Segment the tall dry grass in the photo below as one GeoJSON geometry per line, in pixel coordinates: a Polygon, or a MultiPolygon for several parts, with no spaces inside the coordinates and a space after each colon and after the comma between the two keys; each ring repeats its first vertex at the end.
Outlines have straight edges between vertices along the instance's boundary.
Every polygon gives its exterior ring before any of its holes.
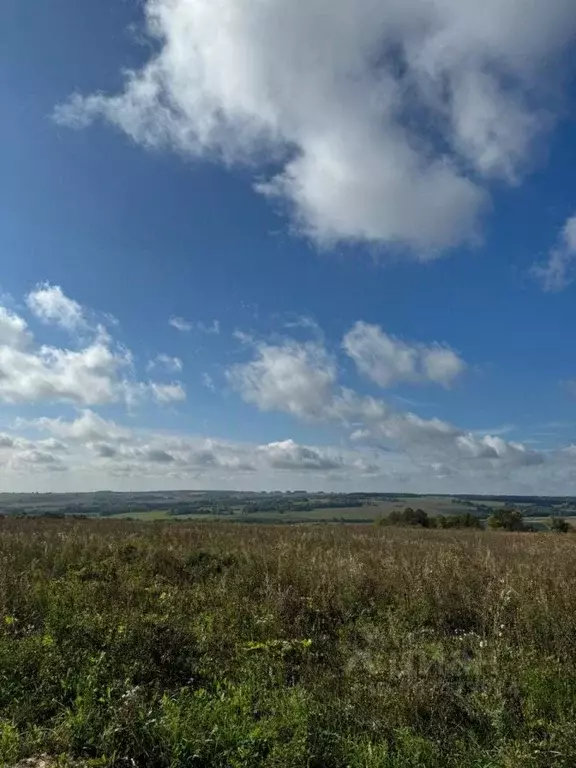
{"type": "Polygon", "coordinates": [[[575,766],[576,758],[576,536],[398,529],[367,526],[241,526],[233,524],[152,524],[104,521],[5,520],[0,522],[0,760],[8,766],[23,756],[45,752],[72,761],[104,766],[253,766],[351,768],[422,766],[575,766]]]}

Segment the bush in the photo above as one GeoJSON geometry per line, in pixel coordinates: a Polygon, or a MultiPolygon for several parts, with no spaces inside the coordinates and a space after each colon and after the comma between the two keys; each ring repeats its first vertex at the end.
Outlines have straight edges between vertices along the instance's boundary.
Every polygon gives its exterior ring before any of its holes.
{"type": "Polygon", "coordinates": [[[504,508],[495,510],[489,518],[487,522],[488,527],[495,530],[516,531],[524,531],[529,530],[524,526],[523,515],[517,510],[504,508]]]}
{"type": "Polygon", "coordinates": [[[550,529],[555,532],[560,533],[567,533],[571,530],[571,526],[569,524],[565,519],[553,516],[550,520],[550,529]]]}
{"type": "Polygon", "coordinates": [[[466,514],[445,516],[441,515],[431,519],[434,522],[436,527],[441,529],[460,528],[470,528],[481,529],[482,527],[480,518],[475,516],[470,513],[464,513],[466,514]]]}
{"type": "Polygon", "coordinates": [[[431,521],[427,514],[424,510],[407,507],[401,512],[396,510],[392,512],[386,517],[379,518],[378,523],[384,525],[411,526],[428,528],[431,527],[431,521]]]}

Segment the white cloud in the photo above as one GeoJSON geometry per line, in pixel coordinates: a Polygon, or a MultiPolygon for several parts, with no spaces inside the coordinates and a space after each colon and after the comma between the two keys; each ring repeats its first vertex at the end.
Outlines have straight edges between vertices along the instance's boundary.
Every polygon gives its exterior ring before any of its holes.
{"type": "Polygon", "coordinates": [[[300,228],[320,242],[346,240],[405,245],[427,255],[475,236],[477,219],[487,200],[487,182],[496,177],[515,184],[531,160],[534,140],[549,127],[559,84],[558,67],[576,31],[576,9],[572,0],[551,0],[547,3],[518,0],[327,0],[253,2],[249,0],[147,0],[145,7],[148,30],[158,49],[140,70],[127,73],[124,91],[117,95],[74,96],[54,113],[59,122],[81,126],[101,115],[145,146],[167,146],[194,156],[222,157],[223,161],[277,166],[277,172],[256,187],[263,193],[286,200],[300,228]]]}
{"type": "Polygon", "coordinates": [[[550,292],[563,290],[573,281],[572,264],[576,259],[576,214],[567,219],[560,233],[557,244],[550,252],[546,263],[534,265],[531,272],[541,283],[544,290],[550,292]]]}
{"type": "Polygon", "coordinates": [[[64,294],[60,286],[51,285],[46,282],[37,286],[26,298],[26,302],[31,312],[43,322],[49,324],[55,324],[67,330],[72,331],[85,325],[84,313],[80,304],[64,294]]]}
{"type": "MultiPolygon", "coordinates": [[[[88,488],[193,488],[220,487],[253,489],[306,488],[377,490],[388,489],[451,492],[561,492],[567,493],[576,480],[575,447],[548,453],[545,462],[542,454],[494,436],[474,436],[440,420],[423,420],[413,414],[398,414],[366,403],[358,396],[347,393],[348,416],[362,414],[366,428],[358,444],[348,447],[304,445],[290,438],[261,445],[125,427],[85,409],[74,420],[44,418],[15,425],[30,432],[49,433],[50,437],[34,440],[18,434],[0,433],[0,465],[6,472],[4,481],[27,488],[45,488],[54,472],[59,471],[58,489],[84,490],[88,488]]],[[[334,401],[343,394],[336,390],[334,401]]]]}
{"type": "Polygon", "coordinates": [[[66,466],[59,454],[65,453],[68,447],[59,441],[50,439],[37,441],[30,440],[21,436],[2,433],[0,437],[0,467],[4,473],[57,472],[66,470],[66,466]]]}
{"type": "Polygon", "coordinates": [[[0,346],[5,346],[16,349],[21,349],[27,346],[31,339],[25,320],[4,307],[0,306],[0,346]]]}
{"type": "Polygon", "coordinates": [[[284,328],[291,329],[301,329],[305,331],[309,331],[314,337],[321,339],[323,338],[323,332],[315,319],[306,315],[296,315],[291,316],[288,320],[284,322],[284,328]]]}
{"type": "Polygon", "coordinates": [[[425,349],[420,348],[422,359],[423,375],[431,382],[447,387],[459,376],[466,370],[466,363],[455,351],[444,345],[437,344],[425,349]]]}
{"type": "Polygon", "coordinates": [[[149,361],[147,368],[150,370],[159,369],[171,372],[179,372],[183,370],[183,364],[181,359],[177,357],[173,357],[165,354],[158,354],[153,360],[149,361]]]}
{"type": "MultiPolygon", "coordinates": [[[[488,435],[479,436],[439,419],[424,419],[411,412],[398,412],[383,400],[362,395],[338,385],[336,363],[319,343],[299,343],[293,340],[286,340],[279,344],[253,343],[254,360],[234,366],[228,373],[229,381],[245,400],[264,411],[275,410],[285,412],[303,419],[314,419],[348,429],[355,443],[365,443],[387,451],[394,450],[408,453],[414,462],[455,462],[460,466],[478,466],[483,460],[511,467],[535,465],[544,461],[543,454],[528,449],[520,443],[506,442],[499,437],[488,435]]],[[[392,341],[392,354],[387,354],[383,365],[379,359],[373,360],[371,345],[388,350],[388,340],[376,326],[354,326],[362,337],[361,342],[368,340],[368,352],[360,345],[365,354],[359,357],[365,364],[365,370],[385,386],[399,377],[430,375],[428,354],[445,348],[430,347],[405,349],[401,342],[392,341]]],[[[439,383],[446,383],[456,366],[434,361],[432,374],[439,383]]]]}
{"type": "Polygon", "coordinates": [[[42,417],[29,423],[42,431],[47,431],[53,435],[64,440],[78,441],[82,443],[115,442],[125,442],[131,435],[131,431],[120,427],[114,422],[103,418],[90,409],[82,409],[74,421],[68,421],[61,418],[54,418],[42,417]]]}
{"type": "Polygon", "coordinates": [[[175,316],[171,316],[168,322],[170,325],[181,332],[188,332],[192,330],[192,324],[183,318],[175,316]]]}
{"type": "Polygon", "coordinates": [[[260,453],[265,456],[271,467],[277,469],[324,471],[343,469],[344,463],[341,458],[333,456],[326,450],[321,450],[299,445],[291,439],[270,443],[260,447],[260,453]]]}
{"type": "Polygon", "coordinates": [[[100,337],[82,350],[74,350],[45,346],[30,351],[4,345],[0,347],[0,400],[10,403],[38,402],[43,400],[66,401],[85,405],[112,402],[122,399],[123,388],[120,371],[129,365],[129,360],[123,351],[111,349],[107,337],[100,337]]]}
{"type": "Polygon", "coordinates": [[[218,335],[220,332],[220,323],[218,320],[214,320],[210,323],[206,323],[202,321],[190,321],[181,317],[173,316],[169,320],[169,324],[176,329],[182,332],[189,332],[194,331],[208,335],[218,335]]]}
{"type": "Polygon", "coordinates": [[[403,413],[390,413],[385,420],[366,421],[367,435],[373,439],[385,438],[401,446],[413,456],[434,461],[440,459],[454,463],[455,467],[472,466],[485,460],[511,468],[518,466],[532,466],[545,462],[543,453],[529,449],[521,443],[508,442],[499,437],[491,435],[479,436],[436,418],[424,419],[410,412],[403,413]]]}
{"type": "Polygon", "coordinates": [[[263,411],[282,410],[299,417],[316,418],[324,414],[327,401],[331,398],[331,392],[336,376],[335,363],[320,344],[314,343],[299,344],[295,342],[289,341],[279,347],[261,342],[255,346],[256,358],[248,363],[236,365],[228,371],[228,380],[247,402],[254,404],[263,411]]]}
{"type": "Polygon", "coordinates": [[[54,438],[47,438],[37,442],[37,446],[48,451],[52,451],[58,453],[68,453],[68,446],[63,442],[54,438]]]}
{"type": "Polygon", "coordinates": [[[465,370],[466,364],[456,352],[447,346],[438,344],[428,345],[405,342],[386,333],[378,326],[358,321],[344,337],[343,342],[344,350],[354,361],[360,372],[382,387],[389,387],[402,382],[415,383],[431,382],[447,387],[465,370]]]}
{"type": "Polygon", "coordinates": [[[9,449],[15,447],[17,440],[13,437],[4,433],[0,433],[0,450],[9,449]]]}
{"type": "MultiPolygon", "coordinates": [[[[565,493],[576,473],[571,467],[576,451],[535,451],[522,442],[503,440],[503,433],[470,431],[448,422],[398,410],[380,398],[367,396],[341,385],[336,357],[325,348],[321,328],[308,343],[286,338],[271,344],[239,333],[248,359],[227,371],[228,383],[249,403],[264,411],[280,411],[340,433],[340,446],[307,445],[289,437],[259,445],[123,426],[86,407],[153,399],[164,404],[178,403],[187,396],[181,382],[140,381],[135,374],[133,356],[101,329],[84,328],[93,338],[75,349],[37,345],[24,320],[0,306],[0,402],[54,404],[64,400],[80,408],[72,420],[46,415],[31,421],[17,420],[0,434],[0,464],[7,487],[43,490],[152,487],[339,488],[457,491],[549,491],[553,486],[565,493]]],[[[371,376],[387,385],[394,380],[428,379],[447,386],[460,370],[459,358],[448,347],[401,343],[374,326],[356,324],[348,336],[348,344],[371,376]],[[393,346],[391,354],[380,355],[383,340],[393,346]]]]}
{"type": "MultiPolygon", "coordinates": [[[[131,368],[131,357],[127,350],[114,345],[108,334],[100,327],[94,333],[94,338],[82,349],[67,349],[48,345],[34,346],[32,334],[28,330],[24,319],[0,306],[0,400],[9,403],[20,403],[46,401],[68,401],[83,405],[113,402],[122,399],[126,381],[120,373],[131,368]]],[[[28,295],[26,301],[31,312],[45,322],[54,323],[71,330],[85,325],[83,311],[77,302],[65,296],[60,288],[45,283],[28,295]]]]}
{"type": "Polygon", "coordinates": [[[336,451],[332,448],[319,448],[300,445],[291,439],[262,445],[228,442],[185,435],[174,435],[125,428],[112,421],[106,420],[89,410],[84,410],[73,420],[41,418],[31,422],[22,422],[20,426],[57,436],[58,440],[51,438],[34,442],[6,434],[0,435],[0,451],[30,451],[51,446],[53,451],[68,451],[76,464],[96,461],[101,469],[111,470],[121,463],[123,473],[134,476],[177,471],[180,475],[207,476],[222,472],[237,474],[260,472],[296,472],[315,473],[322,476],[333,471],[366,471],[367,462],[360,461],[356,453],[336,451]]]}
{"type": "Polygon", "coordinates": [[[193,328],[199,332],[208,335],[218,335],[220,332],[220,323],[218,320],[214,320],[210,323],[205,323],[201,321],[197,322],[193,324],[193,328]]]}
{"type": "MultiPolygon", "coordinates": [[[[185,395],[182,385],[139,381],[135,378],[133,357],[129,350],[114,341],[101,325],[92,330],[84,322],[80,304],[48,286],[40,288],[26,298],[30,309],[42,318],[71,329],[81,326],[93,337],[79,349],[64,348],[48,345],[36,345],[24,319],[0,305],[0,402],[12,404],[50,402],[68,402],[82,406],[121,402],[133,405],[149,396],[161,402],[171,402],[184,399],[185,395]]],[[[171,365],[176,365],[177,358],[170,358],[171,365]]]]}
{"type": "Polygon", "coordinates": [[[59,458],[48,452],[34,449],[30,449],[19,452],[12,459],[12,467],[18,468],[23,465],[23,467],[27,469],[30,464],[44,465],[48,465],[52,470],[55,465],[59,465],[61,469],[66,469],[61,464],[61,462],[59,458]]]}
{"type": "Polygon", "coordinates": [[[417,348],[409,345],[385,333],[377,326],[367,324],[363,322],[357,322],[354,326],[345,336],[343,340],[343,346],[348,355],[354,360],[360,372],[383,387],[391,386],[396,383],[404,381],[413,382],[418,380],[420,376],[418,369],[419,361],[419,353],[417,348]]]}
{"type": "Polygon", "coordinates": [[[184,401],[186,398],[186,393],[184,388],[181,383],[177,382],[166,384],[151,382],[150,385],[150,390],[154,398],[160,403],[165,404],[184,401]]]}

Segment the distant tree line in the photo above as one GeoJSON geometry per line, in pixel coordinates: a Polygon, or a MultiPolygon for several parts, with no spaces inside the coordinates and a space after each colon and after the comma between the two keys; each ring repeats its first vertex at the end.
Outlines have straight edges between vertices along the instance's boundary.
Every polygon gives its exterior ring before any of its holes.
{"type": "Polygon", "coordinates": [[[365,506],[365,501],[353,498],[337,498],[319,501],[307,499],[291,500],[283,497],[266,500],[256,501],[246,504],[242,508],[242,512],[246,514],[268,513],[301,512],[309,512],[318,509],[330,509],[359,508],[365,506]]]}
{"type": "Polygon", "coordinates": [[[486,502],[499,502],[509,506],[511,508],[519,504],[526,505],[533,505],[543,507],[554,507],[563,504],[575,503],[575,497],[553,496],[532,496],[510,495],[482,495],[481,497],[472,495],[463,495],[456,498],[456,502],[463,502],[467,501],[479,503],[477,501],[486,502]]]}
{"type": "Polygon", "coordinates": [[[429,516],[424,510],[407,507],[402,511],[396,510],[392,512],[387,516],[382,516],[375,521],[379,525],[406,526],[428,528],[438,528],[442,529],[455,528],[481,528],[481,520],[470,513],[466,513],[457,515],[447,515],[429,516]]]}
{"type": "MultiPolygon", "coordinates": [[[[482,529],[482,521],[480,517],[470,513],[455,515],[447,515],[429,516],[424,510],[407,507],[403,511],[395,510],[388,515],[380,517],[375,521],[377,525],[382,525],[445,529],[456,528],[482,529]]],[[[533,527],[525,523],[523,515],[519,510],[505,507],[500,509],[493,510],[486,522],[487,527],[492,530],[497,530],[522,532],[535,531],[533,527]]],[[[569,533],[572,529],[568,522],[562,518],[551,516],[549,526],[551,531],[559,533],[569,533]]]]}

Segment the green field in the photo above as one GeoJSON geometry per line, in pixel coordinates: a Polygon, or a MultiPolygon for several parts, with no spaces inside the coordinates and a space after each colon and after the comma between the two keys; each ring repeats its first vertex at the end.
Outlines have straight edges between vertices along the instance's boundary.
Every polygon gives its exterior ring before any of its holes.
{"type": "Polygon", "coordinates": [[[167,520],[169,517],[167,510],[148,510],[146,511],[140,511],[121,513],[114,517],[118,519],[130,519],[138,521],[144,521],[167,520]]]}
{"type": "MultiPolygon", "coordinates": [[[[568,497],[454,496],[378,493],[269,492],[207,491],[100,492],[27,494],[0,493],[0,516],[29,517],[120,518],[147,521],[172,520],[213,520],[252,523],[281,523],[328,522],[367,523],[403,510],[408,506],[425,511],[429,517],[471,514],[481,519],[487,519],[494,510],[506,506],[518,509],[529,519],[544,519],[553,515],[562,517],[576,516],[576,499],[568,497]]],[[[536,527],[545,527],[538,521],[536,527]]]]}
{"type": "MultiPolygon", "coordinates": [[[[324,523],[370,524],[394,511],[402,511],[407,504],[396,501],[383,501],[379,500],[361,507],[321,508],[300,512],[268,512],[253,514],[245,514],[240,507],[224,518],[215,514],[171,515],[168,509],[151,510],[117,514],[114,518],[146,522],[168,521],[173,522],[197,522],[220,521],[250,524],[289,524],[324,523]]],[[[453,501],[450,497],[421,497],[416,506],[421,508],[431,517],[442,515],[448,516],[466,513],[470,508],[453,501]]],[[[526,524],[541,532],[549,530],[550,516],[526,518],[526,524]]],[[[493,502],[487,505],[492,509],[502,508],[503,503],[493,502]]],[[[576,529],[576,518],[567,517],[567,522],[576,529]]]]}
{"type": "MultiPolygon", "coordinates": [[[[384,500],[378,499],[369,500],[364,506],[340,507],[320,506],[312,510],[279,512],[267,511],[249,514],[244,511],[242,506],[235,507],[229,515],[207,514],[171,515],[168,509],[159,509],[121,513],[114,516],[121,519],[129,518],[142,521],[169,520],[177,521],[190,520],[223,520],[250,523],[294,523],[319,522],[371,523],[383,516],[389,515],[392,511],[401,510],[410,505],[423,509],[431,516],[465,514],[470,508],[453,500],[452,497],[440,497],[428,496],[415,499],[384,500]]],[[[486,506],[493,508],[501,507],[504,503],[492,502],[486,506]]]]}
{"type": "Polygon", "coordinates": [[[124,520],[6,519],[0,522],[0,765],[13,767],[22,759],[48,755],[51,765],[98,768],[425,768],[572,768],[576,763],[576,536],[406,529],[361,525],[242,526],[226,523],[131,522],[124,520]]]}

